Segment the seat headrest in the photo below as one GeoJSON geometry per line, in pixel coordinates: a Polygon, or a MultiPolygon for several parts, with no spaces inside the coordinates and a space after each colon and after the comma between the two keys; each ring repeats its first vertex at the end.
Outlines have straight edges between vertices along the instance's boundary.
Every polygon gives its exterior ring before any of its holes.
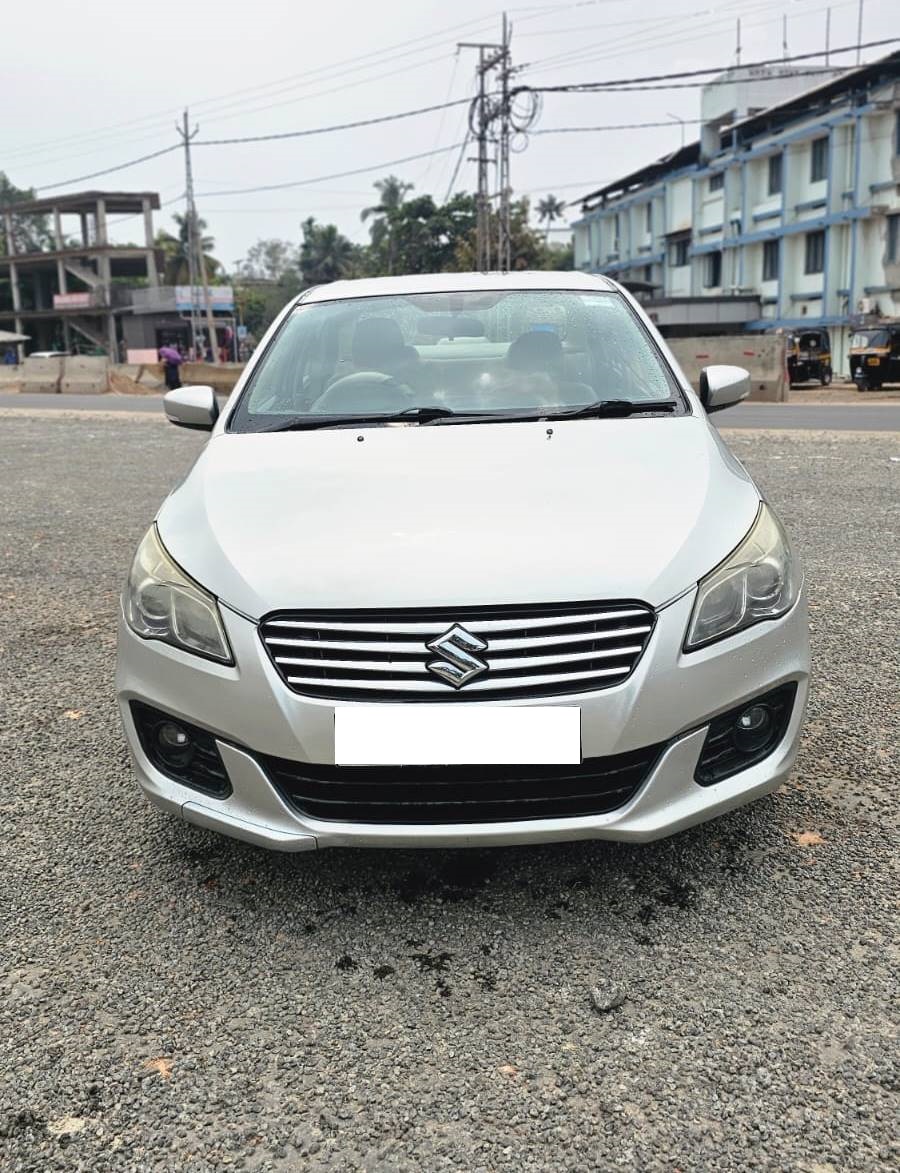
{"type": "Polygon", "coordinates": [[[378,369],[383,362],[396,362],[405,356],[405,346],[402,333],[398,324],[393,318],[373,317],[360,320],[356,325],[352,345],[352,357],[354,365],[363,369],[378,369]]]}
{"type": "Polygon", "coordinates": [[[531,330],[522,334],[510,344],[506,357],[507,364],[514,369],[524,371],[555,371],[563,364],[563,351],[561,341],[555,332],[547,330],[531,330]]]}

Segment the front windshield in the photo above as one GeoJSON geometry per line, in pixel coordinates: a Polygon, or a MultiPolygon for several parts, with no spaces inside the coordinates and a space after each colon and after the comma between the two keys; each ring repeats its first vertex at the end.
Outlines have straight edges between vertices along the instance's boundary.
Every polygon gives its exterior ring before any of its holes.
{"type": "Polygon", "coordinates": [[[857,348],[862,349],[874,347],[886,347],[888,344],[888,339],[887,332],[883,330],[870,330],[853,333],[850,344],[852,348],[857,348]]]}
{"type": "Polygon", "coordinates": [[[673,377],[626,301],[617,293],[519,290],[379,296],[299,305],[286,320],[255,371],[228,425],[235,431],[265,430],[286,421],[314,423],[352,419],[422,413],[527,417],[572,409],[610,399],[637,405],[665,400],[684,406],[673,377]]]}

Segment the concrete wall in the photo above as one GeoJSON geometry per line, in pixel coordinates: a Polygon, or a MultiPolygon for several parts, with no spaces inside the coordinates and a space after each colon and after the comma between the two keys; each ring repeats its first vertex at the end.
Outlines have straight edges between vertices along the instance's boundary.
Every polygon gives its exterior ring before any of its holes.
{"type": "Polygon", "coordinates": [[[21,391],[25,393],[57,393],[60,388],[64,360],[60,358],[53,358],[43,359],[27,357],[20,368],[21,374],[21,391]]]}
{"type": "Polygon", "coordinates": [[[703,367],[718,364],[736,365],[747,369],[751,376],[751,400],[782,401],[786,398],[785,361],[786,338],[779,335],[745,334],[721,337],[692,337],[667,339],[667,343],[695,390],[698,389],[700,372],[703,367]]]}
{"type": "Polygon", "coordinates": [[[63,360],[63,371],[59,389],[62,393],[75,394],[94,394],[103,393],[108,390],[109,370],[110,363],[106,357],[98,356],[72,356],[63,360]]]}
{"type": "Polygon", "coordinates": [[[19,393],[22,389],[22,376],[21,367],[13,365],[9,366],[0,363],[0,394],[5,393],[19,393]]]}

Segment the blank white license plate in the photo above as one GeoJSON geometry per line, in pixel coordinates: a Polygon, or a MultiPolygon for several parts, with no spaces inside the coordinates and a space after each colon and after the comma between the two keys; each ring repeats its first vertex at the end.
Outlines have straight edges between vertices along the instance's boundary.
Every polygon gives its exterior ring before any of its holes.
{"type": "Polygon", "coordinates": [[[581,712],[576,706],[498,707],[470,705],[415,705],[366,705],[339,707],[335,710],[335,764],[352,766],[429,765],[510,765],[577,764],[581,762],[581,712]]]}

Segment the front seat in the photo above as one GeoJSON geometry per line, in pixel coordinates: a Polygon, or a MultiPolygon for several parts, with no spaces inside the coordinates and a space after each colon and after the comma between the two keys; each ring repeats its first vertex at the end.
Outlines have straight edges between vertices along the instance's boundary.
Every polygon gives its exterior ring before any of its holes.
{"type": "Polygon", "coordinates": [[[381,371],[388,374],[402,376],[403,369],[409,364],[419,360],[418,352],[412,347],[405,344],[399,325],[394,319],[383,317],[362,318],[356,325],[351,350],[353,364],[358,371],[381,371]]]}
{"type": "Polygon", "coordinates": [[[564,355],[561,340],[555,332],[542,329],[532,329],[521,334],[510,344],[505,359],[506,368],[519,373],[521,389],[533,397],[538,406],[550,406],[586,403],[594,397],[587,384],[567,380],[565,376],[564,355]]]}

